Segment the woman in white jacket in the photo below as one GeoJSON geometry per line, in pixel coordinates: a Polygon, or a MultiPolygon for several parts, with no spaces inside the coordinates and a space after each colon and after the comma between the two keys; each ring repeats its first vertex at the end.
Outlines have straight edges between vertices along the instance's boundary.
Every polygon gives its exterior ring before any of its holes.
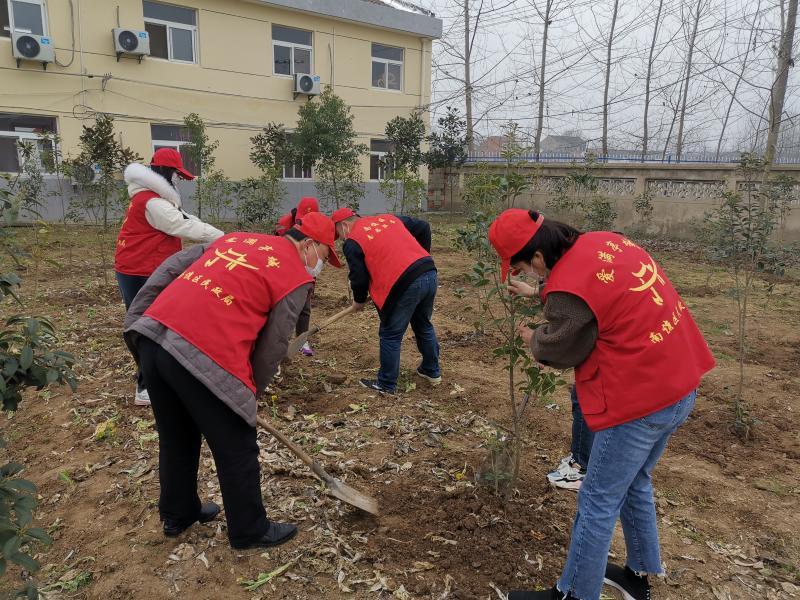
{"type": "MultiPolygon", "coordinates": [[[[115,256],[115,272],[126,310],[148,278],[164,260],[182,249],[182,240],[204,243],[209,243],[224,235],[222,231],[183,211],[180,196],[176,186],[178,179],[193,180],[194,176],[185,169],[179,152],[171,148],[162,148],[155,152],[149,167],[136,163],[131,164],[125,169],[124,177],[131,200],[117,240],[115,256]]],[[[136,405],[145,406],[151,404],[140,372],[137,377],[136,405]]]]}

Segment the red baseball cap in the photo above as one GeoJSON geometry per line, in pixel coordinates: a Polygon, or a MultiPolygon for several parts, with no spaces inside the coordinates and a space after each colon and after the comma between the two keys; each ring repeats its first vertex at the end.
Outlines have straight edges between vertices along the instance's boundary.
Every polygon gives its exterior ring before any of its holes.
{"type": "Polygon", "coordinates": [[[317,198],[313,197],[303,197],[298,204],[295,218],[297,219],[302,217],[309,213],[314,212],[319,212],[319,206],[317,198]]]}
{"type": "MultiPolygon", "coordinates": [[[[506,209],[491,223],[488,234],[490,242],[501,259],[501,277],[505,282],[510,266],[510,260],[515,255],[526,245],[537,232],[544,220],[543,215],[539,214],[538,220],[534,220],[528,210],[520,209],[506,209]]],[[[516,269],[511,273],[516,274],[516,269]]]]}
{"type": "MultiPolygon", "coordinates": [[[[334,211],[331,218],[335,226],[336,225],[345,220],[349,218],[358,216],[351,208],[347,207],[343,207],[334,211]]],[[[337,240],[339,236],[337,231],[336,236],[337,240]]]]}
{"type": "Polygon", "coordinates": [[[182,178],[188,180],[192,180],[196,177],[184,168],[182,157],[178,151],[173,148],[159,148],[153,155],[151,162],[151,166],[162,166],[175,168],[182,178]]]}
{"type": "Polygon", "coordinates": [[[337,255],[334,247],[335,233],[335,227],[332,220],[324,214],[317,212],[311,212],[297,219],[294,226],[298,230],[311,239],[328,247],[330,252],[328,262],[333,266],[337,268],[341,267],[341,263],[337,255]]]}

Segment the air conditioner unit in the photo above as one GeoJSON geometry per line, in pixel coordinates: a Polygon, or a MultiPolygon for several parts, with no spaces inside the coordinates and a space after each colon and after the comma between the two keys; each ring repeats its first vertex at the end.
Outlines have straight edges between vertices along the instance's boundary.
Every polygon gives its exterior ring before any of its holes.
{"type": "Polygon", "coordinates": [[[114,28],[112,31],[117,59],[118,63],[123,54],[137,56],[140,63],[144,56],[150,55],[150,39],[147,31],[139,31],[120,28],[114,28]]]}
{"type": "Polygon", "coordinates": [[[299,73],[294,75],[294,98],[296,99],[299,94],[303,94],[309,96],[315,96],[320,94],[320,76],[316,75],[300,74],[299,73]]]}
{"type": "Polygon", "coordinates": [[[25,33],[16,32],[12,32],[12,53],[17,62],[18,69],[22,61],[27,60],[41,62],[43,67],[46,71],[47,64],[55,62],[55,51],[51,39],[48,37],[25,33]]]}
{"type": "Polygon", "coordinates": [[[99,164],[96,163],[91,165],[87,164],[76,165],[72,173],[72,185],[76,188],[91,185],[97,183],[100,179],[100,172],[101,172],[99,164]]]}

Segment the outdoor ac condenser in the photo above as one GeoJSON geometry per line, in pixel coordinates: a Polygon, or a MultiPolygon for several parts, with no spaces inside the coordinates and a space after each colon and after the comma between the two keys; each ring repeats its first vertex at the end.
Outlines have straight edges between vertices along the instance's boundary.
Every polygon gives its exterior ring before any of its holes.
{"type": "Polygon", "coordinates": [[[299,73],[294,75],[294,99],[300,94],[303,94],[309,96],[315,96],[320,94],[320,76],[316,75],[300,74],[299,73]]]}
{"type": "Polygon", "coordinates": [[[55,52],[51,38],[27,33],[12,32],[12,55],[16,60],[18,69],[23,60],[41,62],[44,70],[46,70],[47,64],[55,62],[55,52]]]}
{"type": "Polygon", "coordinates": [[[141,31],[119,28],[114,28],[112,31],[117,59],[118,63],[120,58],[124,54],[137,56],[140,63],[144,56],[150,55],[150,39],[147,31],[141,31]]]}

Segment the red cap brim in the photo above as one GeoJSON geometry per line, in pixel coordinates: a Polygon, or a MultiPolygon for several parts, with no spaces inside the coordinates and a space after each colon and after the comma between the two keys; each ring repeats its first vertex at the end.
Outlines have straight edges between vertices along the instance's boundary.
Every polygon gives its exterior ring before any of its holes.
{"type": "Polygon", "coordinates": [[[335,250],[333,245],[328,245],[329,251],[328,263],[332,266],[336,268],[341,268],[342,264],[335,250]]]}
{"type": "Polygon", "coordinates": [[[190,181],[195,179],[195,176],[186,170],[182,168],[177,168],[176,170],[181,177],[186,180],[190,181]]]}

